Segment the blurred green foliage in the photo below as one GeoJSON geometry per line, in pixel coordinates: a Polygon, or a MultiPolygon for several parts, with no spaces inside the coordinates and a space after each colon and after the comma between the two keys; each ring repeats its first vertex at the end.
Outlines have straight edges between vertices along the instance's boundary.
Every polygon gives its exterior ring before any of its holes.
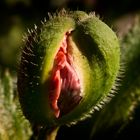
{"type": "Polygon", "coordinates": [[[4,71],[0,71],[0,140],[25,140],[29,139],[30,135],[31,135],[31,131],[29,122],[24,118],[21,110],[20,107],[18,100],[16,86],[16,82],[15,84],[16,79],[15,78],[17,77],[11,76],[11,75],[8,69],[4,71]]]}
{"type": "Polygon", "coordinates": [[[22,41],[22,37],[23,33],[25,30],[24,31],[24,26],[21,24],[23,24],[20,20],[20,18],[16,17],[12,17],[14,18],[13,21],[14,19],[14,24],[10,26],[9,30],[4,34],[1,34],[0,39],[0,64],[6,67],[16,68],[17,67],[18,59],[19,61],[20,49],[21,47],[23,42],[22,41]]]}

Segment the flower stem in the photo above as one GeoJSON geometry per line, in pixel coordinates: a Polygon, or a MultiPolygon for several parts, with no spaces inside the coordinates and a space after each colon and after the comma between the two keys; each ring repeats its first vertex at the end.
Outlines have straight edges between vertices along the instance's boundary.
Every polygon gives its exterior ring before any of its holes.
{"type": "Polygon", "coordinates": [[[40,127],[42,128],[38,127],[33,127],[33,134],[31,138],[29,139],[32,140],[55,140],[57,135],[57,133],[59,129],[58,125],[57,127],[50,128],[46,127],[40,127]]]}
{"type": "Polygon", "coordinates": [[[55,140],[55,139],[57,135],[57,133],[59,129],[59,127],[56,127],[47,132],[46,139],[44,140],[55,140]]]}

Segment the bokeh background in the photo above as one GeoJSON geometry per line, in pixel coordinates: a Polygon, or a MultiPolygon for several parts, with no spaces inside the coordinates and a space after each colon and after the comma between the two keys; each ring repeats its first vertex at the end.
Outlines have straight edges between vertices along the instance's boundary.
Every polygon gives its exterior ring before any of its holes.
{"type": "MultiPolygon", "coordinates": [[[[16,67],[16,63],[15,63],[17,55],[19,50],[19,46],[21,46],[22,42],[21,38],[23,35],[27,30],[27,28],[31,29],[34,25],[35,22],[38,25],[43,18],[46,17],[48,18],[48,12],[55,12],[57,9],[58,11],[63,8],[71,10],[83,10],[88,12],[95,11],[100,17],[102,19],[109,25],[112,26],[112,22],[122,16],[128,14],[133,14],[139,11],[140,5],[139,7],[138,1],[134,0],[119,0],[115,1],[107,0],[109,1],[99,0],[45,0],[1,0],[0,3],[0,64],[4,66],[8,65],[14,68],[16,67]]],[[[132,15],[132,19],[133,17],[135,15],[132,15]]],[[[131,16],[130,19],[131,21],[131,16]]]]}
{"type": "MultiPolygon", "coordinates": [[[[120,39],[123,37],[134,24],[137,16],[139,16],[140,6],[138,0],[106,0],[108,1],[102,0],[0,0],[0,74],[2,78],[4,71],[8,69],[15,77],[17,72],[19,60],[20,56],[21,48],[23,44],[22,38],[27,30],[33,28],[35,24],[40,26],[40,21],[44,19],[45,16],[48,20],[48,12],[52,13],[60,10],[63,8],[71,10],[83,10],[89,12],[95,11],[96,14],[100,16],[100,18],[104,21],[116,32],[120,39]]],[[[126,139],[127,138],[135,138],[140,139],[140,109],[139,104],[133,113],[133,118],[124,128],[118,129],[118,127],[112,127],[111,129],[99,132],[95,135],[91,137],[91,131],[94,124],[93,122],[93,118],[91,118],[79,123],[75,126],[70,127],[64,126],[61,128],[58,134],[57,139],[64,140],[62,139],[69,140],[73,139],[74,140],[78,139],[85,140],[91,139],[98,140],[102,138],[112,139],[116,139],[118,140],[122,138],[126,139]]],[[[140,66],[136,66],[139,68],[140,66]]]]}

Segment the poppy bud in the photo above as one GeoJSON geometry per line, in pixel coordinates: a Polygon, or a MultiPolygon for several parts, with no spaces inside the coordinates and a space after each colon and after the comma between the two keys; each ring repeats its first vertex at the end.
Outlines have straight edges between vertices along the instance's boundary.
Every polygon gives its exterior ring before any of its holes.
{"type": "Polygon", "coordinates": [[[48,21],[44,21],[41,27],[37,28],[36,25],[34,30],[29,31],[29,35],[25,39],[26,44],[23,48],[18,75],[18,89],[20,102],[26,117],[32,122],[46,124],[50,126],[74,123],[85,118],[96,109],[100,109],[104,103],[108,101],[111,95],[110,91],[115,82],[116,77],[119,69],[120,51],[118,40],[114,32],[109,27],[93,14],[89,14],[79,11],[73,12],[62,12],[56,16],[52,16],[48,21]]]}

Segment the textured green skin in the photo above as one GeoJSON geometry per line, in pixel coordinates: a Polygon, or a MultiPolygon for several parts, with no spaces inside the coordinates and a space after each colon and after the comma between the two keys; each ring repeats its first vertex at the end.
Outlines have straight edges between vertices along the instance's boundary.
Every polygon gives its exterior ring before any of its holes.
{"type": "Polygon", "coordinates": [[[47,124],[47,126],[50,126],[66,124],[70,124],[77,121],[87,117],[88,114],[92,111],[94,107],[106,98],[114,83],[116,78],[119,67],[120,52],[119,45],[117,38],[113,31],[103,22],[93,15],[88,15],[83,12],[78,11],[68,14],[64,14],[54,17],[48,21],[41,27],[41,31],[37,33],[37,37],[38,41],[30,43],[28,47],[34,45],[33,52],[36,57],[34,59],[27,56],[28,64],[22,60],[19,72],[19,78],[18,82],[20,101],[25,115],[30,121],[34,123],[38,123],[47,124]],[[59,48],[61,42],[65,34],[68,30],[73,30],[71,37],[76,46],[79,51],[78,53],[80,57],[75,58],[81,60],[79,61],[87,66],[82,70],[83,80],[83,99],[72,111],[65,115],[60,118],[55,118],[55,117],[49,105],[48,98],[48,86],[50,75],[53,65],[54,59],[59,48]],[[31,66],[30,61],[38,64],[37,70],[31,66]],[[20,73],[22,72],[24,67],[27,67],[28,70],[25,71],[27,78],[25,78],[25,74],[20,73]],[[36,82],[33,77],[35,73],[40,77],[36,82]],[[43,60],[40,60],[40,56],[43,56],[43,60]],[[85,59],[80,59],[82,55],[85,59]],[[39,86],[35,85],[39,82],[39,86]],[[33,81],[33,84],[28,84],[33,81]]]}
{"type": "Polygon", "coordinates": [[[93,128],[91,136],[93,136],[96,134],[104,132],[109,132],[110,134],[110,130],[114,129],[119,131],[120,129],[124,128],[133,117],[135,109],[139,104],[140,100],[140,69],[139,65],[140,59],[140,35],[139,37],[140,31],[140,20],[139,23],[135,23],[135,24],[131,29],[123,38],[121,41],[121,51],[122,55],[121,57],[121,61],[125,67],[123,77],[121,77],[121,81],[119,82],[120,86],[118,93],[111,101],[111,102],[104,107],[104,109],[99,112],[95,113],[93,116],[93,128]]]}
{"type": "Polygon", "coordinates": [[[74,34],[75,35],[72,35],[73,39],[76,43],[83,55],[87,58],[87,62],[89,63],[89,68],[86,69],[86,77],[90,76],[89,82],[84,84],[87,84],[85,88],[85,92],[86,92],[82,102],[81,101],[80,105],[75,108],[75,110],[67,115],[61,118],[61,123],[67,123],[68,117],[70,121],[72,121],[81,117],[87,114],[90,110],[104,99],[109,92],[110,88],[111,89],[117,75],[117,72],[119,68],[119,64],[120,52],[117,38],[116,37],[109,27],[102,22],[96,17],[91,17],[78,25],[74,34]]]}

